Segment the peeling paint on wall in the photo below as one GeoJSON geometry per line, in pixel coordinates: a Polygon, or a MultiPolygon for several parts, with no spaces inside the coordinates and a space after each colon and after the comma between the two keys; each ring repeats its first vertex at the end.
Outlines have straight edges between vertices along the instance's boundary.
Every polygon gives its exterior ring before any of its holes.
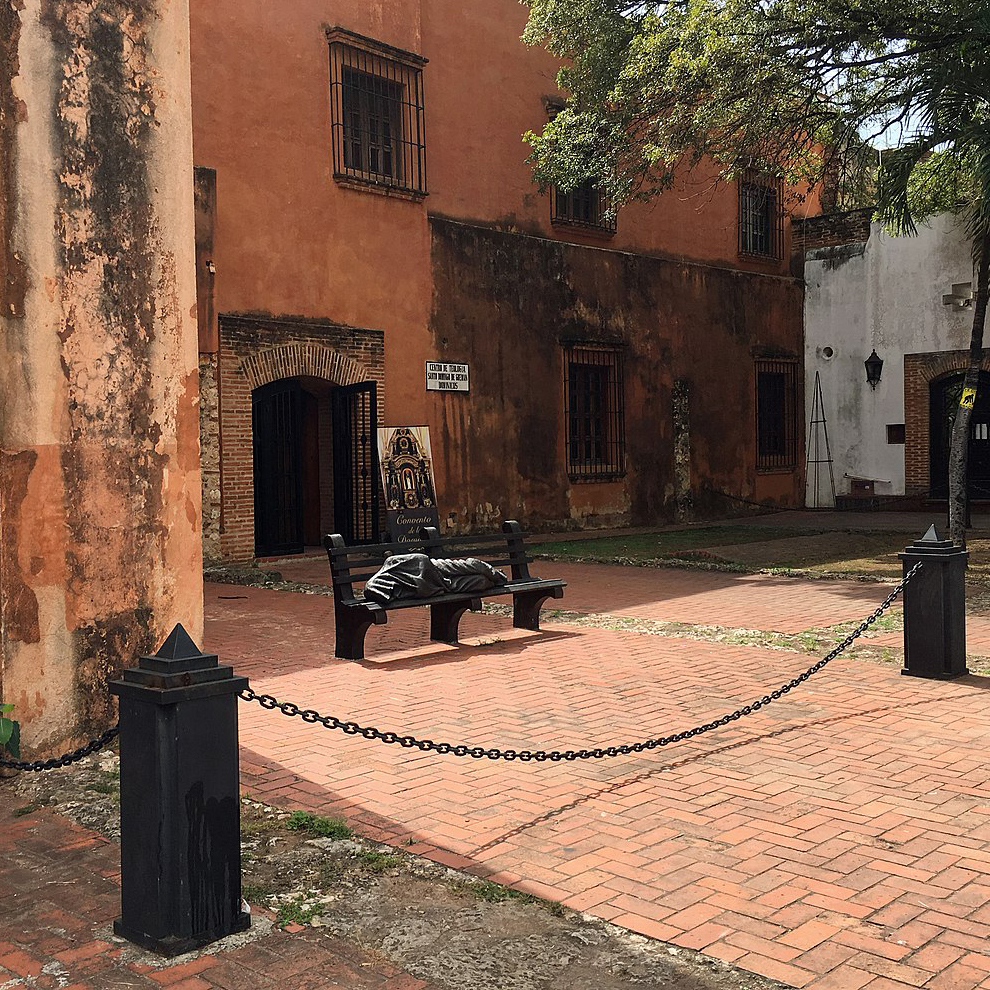
{"type": "MultiPolygon", "coordinates": [[[[802,343],[802,289],[798,281],[569,244],[431,217],[433,306],[430,324],[437,359],[470,363],[471,393],[432,396],[438,492],[442,513],[461,530],[491,528],[490,505],[505,518],[523,517],[529,527],[646,524],[678,516],[695,488],[707,486],[749,496],[757,487],[755,436],[755,357],[770,354],[798,357],[802,343]],[[626,472],[619,480],[590,482],[569,479],[566,465],[562,349],[569,344],[618,347],[623,365],[626,472]],[[685,389],[677,383],[692,382],[689,429],[685,389]]],[[[800,499],[800,470],[782,477],[774,496],[795,505],[800,499]]]]}
{"type": "Polygon", "coordinates": [[[690,518],[692,506],[691,471],[690,400],[691,384],[688,379],[680,378],[674,382],[672,392],[672,409],[674,433],[674,460],[676,515],[679,522],[687,522],[690,518]]]}
{"type": "MultiPolygon", "coordinates": [[[[166,456],[158,447],[164,431],[152,390],[153,347],[157,328],[181,322],[177,315],[160,311],[171,293],[156,282],[156,242],[147,165],[158,99],[148,52],[156,5],[112,0],[46,2],[42,16],[65,68],[54,117],[62,157],[58,160],[59,208],[56,230],[63,258],[62,366],[66,381],[69,438],[62,451],[62,467],[67,493],[66,516],[70,542],[70,580],[94,588],[92,607],[80,607],[77,651],[82,660],[77,688],[86,727],[100,725],[107,717],[104,683],[107,676],[155,646],[149,620],[153,610],[143,576],[150,560],[163,554],[160,536],[166,456]],[[130,608],[112,610],[111,601],[132,602],[130,608]],[[112,573],[112,587],[102,579],[112,573]]],[[[162,275],[168,280],[167,258],[162,275]]]]}
{"type": "Polygon", "coordinates": [[[27,493],[30,477],[38,457],[32,450],[11,455],[0,451],[0,541],[6,566],[0,574],[3,630],[5,638],[22,643],[37,643],[40,637],[38,605],[37,597],[26,582],[19,565],[18,533],[22,524],[21,509],[27,493]]]}
{"type": "Polygon", "coordinates": [[[14,128],[5,103],[0,136],[0,181],[10,185],[17,215],[0,211],[0,260],[10,236],[25,244],[24,320],[0,308],[0,615],[0,670],[4,691],[20,706],[26,750],[46,754],[101,731],[114,716],[105,680],[158,646],[178,619],[198,638],[202,630],[198,397],[187,3],[177,0],[25,0],[17,34],[8,0],[0,0],[0,93],[15,93],[24,102],[14,128]]]}
{"type": "Polygon", "coordinates": [[[19,54],[18,50],[21,28],[20,12],[24,7],[23,0],[0,0],[0,310],[6,317],[23,318],[27,280],[26,267],[16,248],[13,232],[17,204],[16,185],[14,179],[14,132],[16,124],[25,118],[26,108],[14,93],[13,82],[19,72],[19,54]]]}

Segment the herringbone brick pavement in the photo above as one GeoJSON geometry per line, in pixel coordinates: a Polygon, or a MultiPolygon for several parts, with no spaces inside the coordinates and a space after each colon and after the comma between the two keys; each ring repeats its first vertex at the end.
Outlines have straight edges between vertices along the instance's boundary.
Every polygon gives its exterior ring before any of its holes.
{"type": "MultiPolygon", "coordinates": [[[[276,803],[342,815],[363,832],[682,946],[691,947],[797,987],[844,990],[990,988],[990,801],[986,679],[926,682],[900,676],[896,668],[842,658],[776,704],[715,733],[639,757],[560,764],[493,763],[406,750],[308,725],[250,705],[241,705],[244,789],[276,803]]],[[[254,689],[366,724],[448,742],[511,747],[589,747],[636,740],[693,726],[754,699],[806,667],[809,658],[787,652],[560,625],[535,634],[514,632],[505,617],[466,615],[462,631],[474,644],[451,648],[429,643],[426,609],[396,615],[369,635],[368,661],[333,660],[331,602],[321,597],[213,585],[208,591],[208,646],[251,677],[254,689]]],[[[753,581],[743,593],[731,584],[681,600],[714,624],[758,626],[743,616],[772,616],[777,629],[829,624],[867,612],[885,589],[832,583],[753,581]]],[[[631,568],[612,604],[667,608],[650,597],[670,575],[631,568]]],[[[601,567],[552,569],[572,582],[563,604],[594,600],[601,567]]]]}

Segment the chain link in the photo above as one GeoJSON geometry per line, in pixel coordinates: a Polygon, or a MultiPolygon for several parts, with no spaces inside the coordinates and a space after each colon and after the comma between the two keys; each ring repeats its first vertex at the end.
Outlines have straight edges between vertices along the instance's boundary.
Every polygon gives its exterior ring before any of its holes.
{"type": "Polygon", "coordinates": [[[119,723],[110,728],[100,736],[92,740],[82,747],[73,751],[54,758],[43,761],[14,761],[0,758],[0,768],[14,769],[24,771],[45,771],[70,765],[103,748],[119,734],[119,723]]]}
{"type": "Polygon", "coordinates": [[[332,715],[323,715],[312,709],[302,709],[290,702],[280,702],[271,695],[257,693],[249,687],[240,692],[241,700],[255,702],[267,710],[276,710],[289,717],[301,717],[304,722],[321,725],[326,728],[405,748],[469,758],[529,762],[555,762],[606,758],[652,750],[689,739],[721,727],[764,708],[803,683],[842,653],[877,620],[881,617],[923,565],[918,562],[869,617],[826,655],[793,679],[765,696],[717,719],[678,733],[634,743],[593,749],[534,751],[451,744],[362,726],[352,721],[344,721],[332,715]]]}

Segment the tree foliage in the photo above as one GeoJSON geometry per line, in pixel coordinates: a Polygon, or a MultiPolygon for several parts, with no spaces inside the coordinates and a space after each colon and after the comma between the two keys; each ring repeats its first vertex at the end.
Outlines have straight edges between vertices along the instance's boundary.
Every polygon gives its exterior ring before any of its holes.
{"type": "Polygon", "coordinates": [[[751,167],[782,177],[793,187],[825,181],[847,202],[875,198],[878,216],[899,232],[911,232],[916,223],[946,209],[970,206],[977,233],[987,230],[990,199],[990,59],[990,4],[983,0],[531,0],[526,41],[545,46],[565,60],[558,80],[569,101],[540,134],[528,134],[538,181],[570,189],[588,179],[598,182],[614,203],[653,195],[671,185],[677,170],[707,160],[727,179],[751,167]],[[877,172],[877,145],[885,147],[877,172]]]}

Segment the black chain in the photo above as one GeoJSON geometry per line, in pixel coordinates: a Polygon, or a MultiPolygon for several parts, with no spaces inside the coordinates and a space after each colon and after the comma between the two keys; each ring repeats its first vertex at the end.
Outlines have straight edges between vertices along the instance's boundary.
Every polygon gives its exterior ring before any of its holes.
{"type": "Polygon", "coordinates": [[[319,723],[326,728],[403,747],[454,755],[460,757],[546,762],[598,759],[652,750],[689,739],[721,727],[757,711],[786,694],[818,672],[844,651],[886,611],[923,564],[919,561],[874,612],[829,653],[789,682],[760,699],[710,722],[672,735],[630,744],[593,749],[537,751],[492,748],[444,743],[362,726],[354,721],[343,721],[332,715],[322,715],[313,709],[302,709],[290,702],[280,702],[271,695],[256,693],[249,687],[240,692],[241,700],[257,702],[263,709],[276,710],[289,717],[300,716],[305,723],[319,723]]]}
{"type": "Polygon", "coordinates": [[[100,736],[92,740],[82,747],[73,751],[54,758],[43,761],[31,761],[27,762],[8,760],[0,758],[0,768],[14,769],[24,771],[45,771],[70,765],[103,748],[119,734],[119,724],[109,729],[100,736]]]}

